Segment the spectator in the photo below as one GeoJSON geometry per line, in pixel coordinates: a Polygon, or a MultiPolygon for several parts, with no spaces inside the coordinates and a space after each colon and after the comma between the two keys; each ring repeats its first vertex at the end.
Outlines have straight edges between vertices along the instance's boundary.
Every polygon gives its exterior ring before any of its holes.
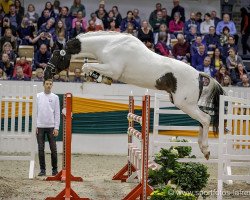
{"type": "Polygon", "coordinates": [[[186,35],[186,39],[189,44],[192,45],[195,41],[195,40],[198,35],[196,26],[191,26],[189,33],[186,35]]]}
{"type": "Polygon", "coordinates": [[[200,33],[200,27],[199,23],[195,20],[195,14],[196,13],[192,12],[190,14],[190,19],[187,20],[184,25],[184,34],[187,35],[191,32],[190,31],[191,27],[196,27],[197,31],[197,33],[200,33]]]}
{"type": "Polygon", "coordinates": [[[65,39],[69,37],[67,35],[68,33],[66,29],[65,30],[65,25],[64,25],[62,20],[58,20],[56,23],[55,28],[55,34],[56,38],[58,38],[60,34],[62,37],[62,34],[65,39]]]}
{"type": "Polygon", "coordinates": [[[242,43],[243,55],[246,55],[247,53],[248,50],[250,54],[250,46],[248,44],[248,40],[250,33],[250,15],[247,10],[247,9],[243,7],[242,9],[241,7],[241,32],[242,36],[241,43],[242,43]]]}
{"type": "Polygon", "coordinates": [[[202,64],[197,66],[196,69],[199,71],[204,72],[210,76],[213,77],[215,77],[215,75],[217,71],[212,65],[211,67],[211,58],[208,56],[207,55],[204,59],[204,60],[202,64]]]}
{"type": "Polygon", "coordinates": [[[10,62],[8,54],[4,53],[2,55],[2,60],[0,62],[0,68],[3,70],[7,77],[7,79],[11,79],[13,75],[14,67],[12,63],[10,62]]]}
{"type": "Polygon", "coordinates": [[[134,28],[134,29],[138,30],[140,27],[140,26],[136,21],[133,16],[133,12],[132,11],[128,11],[127,13],[127,17],[126,17],[122,20],[120,30],[121,28],[121,32],[123,32],[127,29],[128,25],[128,24],[132,24],[134,28]]]}
{"type": "Polygon", "coordinates": [[[97,13],[96,13],[98,20],[99,18],[102,22],[104,27],[104,30],[106,30],[108,25],[107,19],[108,15],[105,11],[103,7],[100,7],[97,13]]]}
{"type": "Polygon", "coordinates": [[[44,92],[38,93],[37,96],[37,130],[36,130],[38,146],[38,150],[40,169],[41,170],[38,176],[45,176],[46,174],[45,155],[44,149],[45,145],[45,136],[47,136],[50,146],[51,154],[52,172],[52,176],[54,176],[58,173],[57,158],[57,150],[56,141],[55,137],[58,136],[58,132],[60,123],[60,105],[58,96],[51,92],[51,89],[53,85],[53,81],[50,79],[46,80],[44,80],[43,84],[44,88],[44,92]]]}
{"type": "Polygon", "coordinates": [[[10,21],[8,17],[5,17],[4,16],[2,25],[1,30],[1,36],[3,36],[5,32],[5,30],[10,28],[12,31],[12,33],[15,37],[16,35],[17,28],[15,26],[11,25],[10,21]]]}
{"type": "Polygon", "coordinates": [[[165,22],[167,26],[168,28],[169,26],[169,22],[171,21],[171,17],[168,15],[167,10],[166,8],[162,8],[161,12],[162,10],[162,17],[165,22]]]}
{"type": "Polygon", "coordinates": [[[215,11],[211,11],[211,20],[215,21],[214,22],[215,28],[216,28],[218,23],[221,21],[217,16],[217,12],[215,11]]]}
{"type": "Polygon", "coordinates": [[[223,82],[220,84],[224,87],[228,87],[231,86],[231,79],[229,75],[225,75],[224,79],[223,77],[223,82]]]}
{"type": "Polygon", "coordinates": [[[215,49],[216,48],[220,46],[220,40],[218,34],[217,36],[215,32],[215,28],[214,26],[210,26],[209,29],[209,34],[205,35],[203,41],[202,41],[207,47],[209,52],[210,51],[214,51],[215,49]]]}
{"type": "Polygon", "coordinates": [[[3,9],[1,5],[0,6],[0,22],[2,25],[2,19],[4,18],[5,14],[3,9]]]}
{"type": "Polygon", "coordinates": [[[137,23],[137,24],[141,25],[141,19],[139,15],[139,9],[134,9],[133,11],[133,15],[135,20],[137,23]]]}
{"type": "Polygon", "coordinates": [[[55,14],[55,16],[57,19],[59,15],[60,15],[62,7],[61,9],[60,5],[60,1],[58,0],[54,0],[53,6],[53,10],[55,14]]]}
{"type": "Polygon", "coordinates": [[[116,28],[116,21],[115,20],[111,20],[109,23],[109,26],[107,30],[110,31],[120,32],[120,29],[118,28],[116,28]]]}
{"type": "Polygon", "coordinates": [[[56,39],[54,24],[55,24],[55,20],[54,18],[50,18],[46,23],[42,25],[38,31],[38,34],[42,33],[43,32],[44,32],[51,35],[54,40],[56,39]]]}
{"type": "Polygon", "coordinates": [[[50,18],[50,11],[48,9],[44,9],[42,13],[42,16],[38,18],[37,27],[38,31],[39,30],[41,26],[47,22],[50,18]]]}
{"type": "Polygon", "coordinates": [[[10,8],[10,10],[9,14],[6,14],[6,17],[8,17],[10,21],[11,25],[15,26],[17,28],[19,26],[20,26],[22,18],[21,16],[16,13],[16,10],[15,5],[11,5],[10,8]]]}
{"type": "MultiPolygon", "coordinates": [[[[198,49],[200,46],[204,45],[202,42],[202,37],[199,35],[197,35],[195,39],[195,43],[194,41],[193,44],[191,46],[190,50],[191,56],[195,55],[197,53],[198,49]]],[[[205,45],[204,47],[206,48],[205,45]]]]}
{"type": "Polygon", "coordinates": [[[157,17],[157,14],[160,10],[161,12],[162,7],[161,3],[156,3],[155,7],[157,8],[155,10],[151,12],[149,19],[149,23],[153,28],[154,24],[152,24],[156,21],[157,17]]]}
{"type": "Polygon", "coordinates": [[[153,27],[154,37],[156,37],[156,33],[160,32],[159,31],[159,27],[160,29],[161,24],[166,24],[166,22],[163,18],[162,15],[162,11],[158,11],[157,14],[156,19],[154,19],[151,21],[152,29],[153,27]]]}
{"type": "MultiPolygon", "coordinates": [[[[72,19],[70,15],[69,16],[69,11],[68,7],[65,6],[61,8],[61,10],[60,14],[57,19],[57,20],[61,20],[63,22],[64,26],[64,28],[67,32],[66,36],[69,36],[71,32],[72,26],[72,19]]],[[[66,39],[68,39],[67,37],[66,39]]]]}
{"type": "Polygon", "coordinates": [[[173,53],[173,55],[176,59],[187,63],[190,59],[190,46],[188,42],[186,41],[185,40],[183,34],[178,34],[177,37],[178,42],[173,46],[172,55],[173,53]]]}
{"type": "Polygon", "coordinates": [[[32,68],[30,62],[27,61],[25,56],[23,56],[19,58],[21,59],[16,62],[13,74],[13,76],[16,76],[18,66],[19,67],[21,67],[23,71],[23,73],[26,77],[31,78],[32,76],[32,68]]]}
{"type": "Polygon", "coordinates": [[[28,18],[24,17],[22,20],[21,24],[18,28],[17,31],[19,38],[21,41],[21,45],[29,45],[30,43],[30,39],[33,39],[34,37],[33,33],[35,32],[35,28],[33,24],[32,23],[31,25],[32,21],[29,22],[28,18]]]}
{"type": "Polygon", "coordinates": [[[5,14],[6,12],[6,14],[10,12],[10,7],[13,3],[13,1],[11,0],[1,0],[0,5],[0,7],[1,5],[5,14]]]}
{"type": "Polygon", "coordinates": [[[221,65],[219,69],[217,71],[215,77],[217,81],[221,84],[223,84],[224,80],[225,77],[228,76],[229,76],[229,72],[227,70],[226,66],[222,65],[221,65]]]}
{"type": "Polygon", "coordinates": [[[234,48],[236,53],[238,52],[238,47],[235,43],[235,41],[234,36],[229,36],[228,39],[228,43],[226,44],[224,44],[223,48],[222,46],[223,53],[223,57],[226,59],[228,57],[229,53],[228,53],[230,48],[232,48],[230,47],[234,48]]]}
{"type": "Polygon", "coordinates": [[[220,67],[224,65],[225,65],[225,59],[223,57],[221,52],[219,48],[215,48],[212,59],[212,63],[211,61],[212,65],[217,69],[215,70],[219,70],[220,67]]]}
{"type": "Polygon", "coordinates": [[[10,42],[5,42],[3,45],[3,49],[2,53],[8,54],[10,62],[14,64],[16,60],[16,55],[14,51],[12,50],[12,46],[10,42]]]}
{"type": "Polygon", "coordinates": [[[30,43],[34,44],[35,46],[35,52],[39,50],[41,45],[44,44],[45,44],[48,50],[54,46],[54,42],[51,34],[49,33],[43,32],[41,33],[36,37],[32,40],[33,39],[30,39],[30,43]]]}
{"type": "Polygon", "coordinates": [[[55,15],[53,6],[51,2],[49,1],[45,3],[45,5],[44,9],[45,9],[49,10],[50,14],[50,17],[56,18],[56,15],[55,15]]]}
{"type": "Polygon", "coordinates": [[[75,68],[74,71],[74,76],[72,82],[82,83],[83,81],[83,79],[81,75],[81,70],[82,72],[81,68],[75,68]]]}
{"type": "Polygon", "coordinates": [[[81,11],[84,18],[86,15],[85,7],[82,3],[81,5],[81,0],[74,0],[73,4],[70,9],[70,14],[74,17],[78,16],[77,15],[77,12],[80,11],[81,11]]]}
{"type": "Polygon", "coordinates": [[[171,57],[171,54],[167,47],[166,42],[167,38],[167,34],[164,32],[159,32],[158,37],[158,41],[156,45],[155,46],[155,53],[156,53],[163,56],[170,57],[171,57]]]}
{"type": "Polygon", "coordinates": [[[55,74],[53,77],[53,82],[60,82],[60,75],[59,74],[55,74]]]}
{"type": "Polygon", "coordinates": [[[103,27],[100,25],[96,25],[94,21],[93,20],[89,20],[89,25],[86,31],[87,32],[94,31],[98,31],[103,30],[103,27]]]}
{"type": "MultiPolygon", "coordinates": [[[[175,39],[175,35],[174,37],[173,35],[169,33],[167,25],[163,23],[163,24],[160,25],[159,32],[165,32],[167,34],[166,37],[167,35],[166,44],[168,48],[168,49],[172,49],[171,43],[171,39],[175,39]]],[[[158,34],[160,33],[156,33],[155,36],[154,40],[154,44],[156,44],[158,41],[158,34]]]]}
{"type": "Polygon", "coordinates": [[[239,63],[235,68],[231,69],[230,74],[231,74],[231,78],[234,85],[238,85],[241,81],[242,83],[243,76],[244,74],[247,75],[247,71],[244,68],[243,64],[241,63],[239,63]]]}
{"type": "Polygon", "coordinates": [[[179,0],[173,0],[174,9],[173,7],[171,14],[171,18],[174,19],[174,16],[176,12],[179,12],[180,14],[180,19],[184,24],[185,22],[185,9],[181,6],[179,4],[179,0]]]}
{"type": "Polygon", "coordinates": [[[117,27],[121,27],[120,26],[122,20],[122,18],[121,14],[120,14],[117,6],[113,6],[112,9],[114,13],[114,17],[117,19],[115,19],[117,27]]]}
{"type": "Polygon", "coordinates": [[[2,70],[4,69],[0,68],[0,80],[7,80],[6,73],[2,70]]]}
{"type": "Polygon", "coordinates": [[[66,41],[65,34],[64,32],[61,32],[57,35],[57,39],[54,44],[53,50],[60,50],[65,49],[66,45],[66,41]]]}
{"type": "Polygon", "coordinates": [[[222,33],[220,37],[220,45],[223,46],[227,44],[228,43],[228,39],[230,35],[229,31],[230,31],[228,27],[226,26],[225,26],[222,31],[222,33]]]}
{"type": "Polygon", "coordinates": [[[197,12],[195,15],[195,19],[197,23],[198,22],[200,25],[202,22],[202,13],[201,12],[197,12]]]}
{"type": "Polygon", "coordinates": [[[60,72],[59,75],[59,81],[62,82],[68,82],[69,80],[67,75],[67,71],[64,70],[60,72]]]}
{"type": "Polygon", "coordinates": [[[51,56],[51,54],[48,50],[46,45],[44,44],[43,43],[40,47],[39,51],[36,52],[34,58],[34,62],[33,71],[37,69],[38,68],[40,68],[45,69],[47,66],[47,64],[51,56]]]}
{"type": "Polygon", "coordinates": [[[205,19],[201,24],[200,26],[200,30],[201,34],[205,35],[208,34],[209,34],[209,29],[212,25],[214,28],[214,21],[211,20],[211,15],[208,13],[207,13],[204,15],[205,19]]]}
{"type": "Polygon", "coordinates": [[[235,25],[233,21],[230,21],[230,17],[229,14],[224,14],[223,17],[223,21],[221,21],[217,24],[216,33],[217,35],[221,35],[223,33],[223,29],[226,25],[228,27],[229,31],[230,34],[232,35],[236,35],[237,33],[235,25]]]}
{"type": "Polygon", "coordinates": [[[16,52],[17,52],[17,41],[15,37],[13,36],[12,31],[10,28],[6,28],[8,29],[5,29],[5,33],[4,35],[0,40],[0,52],[2,52],[3,48],[3,44],[6,42],[10,42],[10,43],[12,46],[13,51],[16,52]]]}
{"type": "Polygon", "coordinates": [[[134,28],[133,24],[131,24],[129,23],[125,32],[123,33],[127,33],[132,35],[136,37],[137,37],[137,32],[134,28]]]}
{"type": "Polygon", "coordinates": [[[33,4],[29,4],[28,6],[27,13],[26,12],[25,17],[27,17],[29,21],[32,21],[33,23],[37,23],[39,18],[39,15],[35,12],[35,8],[33,4]]]}
{"type": "Polygon", "coordinates": [[[231,47],[230,49],[229,47],[229,52],[228,50],[229,55],[226,59],[226,63],[229,70],[230,68],[230,70],[235,68],[239,65],[237,64],[242,64],[243,66],[243,63],[242,58],[238,55],[236,53],[235,49],[231,47]]]}
{"type": "Polygon", "coordinates": [[[39,69],[36,69],[35,77],[31,80],[35,81],[44,81],[44,73],[42,68],[37,68],[39,69]]]}
{"type": "MultiPolygon", "coordinates": [[[[206,56],[207,58],[206,50],[205,52],[205,47],[202,43],[198,48],[198,51],[192,56],[191,61],[192,61],[191,63],[194,68],[196,68],[201,65],[202,65],[205,58],[206,56]]],[[[210,62],[209,65],[211,62],[210,60],[210,62]]]]}
{"type": "Polygon", "coordinates": [[[95,25],[100,26],[101,26],[104,31],[104,26],[102,20],[99,19],[95,13],[91,13],[91,19],[94,21],[95,25]]]}
{"type": "Polygon", "coordinates": [[[237,86],[244,87],[250,87],[250,85],[249,78],[247,74],[243,74],[245,75],[242,75],[242,81],[237,84],[237,86]]]}
{"type": "MultiPolygon", "coordinates": [[[[110,23],[111,21],[115,21],[116,19],[114,15],[113,9],[112,11],[111,9],[108,13],[108,15],[106,19],[106,25],[104,25],[104,29],[106,30],[110,28],[110,23]]],[[[118,27],[115,23],[116,27],[114,28],[118,28],[119,26],[118,27]]]]}
{"type": "Polygon", "coordinates": [[[29,79],[23,72],[23,68],[19,66],[17,66],[16,71],[16,75],[12,77],[12,80],[23,81],[30,81],[30,77],[29,79]]]}
{"type": "Polygon", "coordinates": [[[138,31],[138,37],[137,35],[138,39],[140,39],[143,43],[150,42],[152,45],[154,41],[153,34],[152,30],[150,29],[147,21],[145,20],[142,21],[142,26],[138,31]]]}
{"type": "Polygon", "coordinates": [[[102,8],[103,9],[106,16],[107,16],[107,11],[105,9],[105,1],[104,0],[100,0],[99,3],[99,7],[95,12],[96,15],[98,16],[99,9],[102,8]]]}
{"type": "Polygon", "coordinates": [[[82,28],[82,24],[80,22],[76,21],[75,28],[72,29],[70,36],[70,38],[73,38],[77,36],[78,34],[83,33],[86,31],[82,28]]]}
{"type": "Polygon", "coordinates": [[[24,8],[21,4],[20,0],[15,0],[14,5],[15,5],[16,13],[22,18],[24,15],[24,8]]]}
{"type": "Polygon", "coordinates": [[[178,35],[176,34],[183,33],[184,29],[184,24],[180,19],[180,12],[179,14],[178,12],[174,14],[174,19],[169,22],[169,32],[175,35],[176,36],[178,35]]]}

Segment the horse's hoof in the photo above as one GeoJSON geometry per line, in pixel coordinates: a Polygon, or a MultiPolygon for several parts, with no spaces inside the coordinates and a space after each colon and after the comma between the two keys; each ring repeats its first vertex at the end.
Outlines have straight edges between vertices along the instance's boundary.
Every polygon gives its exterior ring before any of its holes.
{"type": "Polygon", "coordinates": [[[207,161],[208,159],[209,161],[210,154],[209,150],[205,155],[204,153],[204,155],[207,161]]]}
{"type": "Polygon", "coordinates": [[[109,85],[113,84],[112,83],[112,79],[104,76],[102,80],[102,83],[109,85]]]}

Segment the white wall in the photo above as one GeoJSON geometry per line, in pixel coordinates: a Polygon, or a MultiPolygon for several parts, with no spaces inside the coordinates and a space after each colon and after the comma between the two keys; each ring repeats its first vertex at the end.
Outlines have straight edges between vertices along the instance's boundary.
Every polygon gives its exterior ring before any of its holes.
{"type": "MultiPolygon", "coordinates": [[[[125,17],[127,11],[132,9],[137,8],[140,10],[140,15],[142,19],[148,19],[150,14],[154,9],[155,8],[155,4],[158,2],[162,3],[163,7],[167,8],[169,14],[171,14],[171,9],[172,11],[173,5],[172,0],[160,0],[156,1],[148,0],[136,0],[138,1],[132,0],[106,0],[106,10],[109,11],[112,7],[113,5],[117,5],[123,17],[125,17]]],[[[199,11],[203,13],[209,12],[213,10],[217,10],[218,16],[220,15],[220,1],[218,0],[182,0],[184,1],[180,1],[182,6],[185,8],[186,12],[186,18],[189,18],[189,13],[192,11],[199,11]]],[[[87,16],[88,18],[90,14],[90,13],[98,9],[99,0],[82,0],[82,1],[86,8],[87,16]]],[[[35,5],[38,12],[41,13],[41,12],[44,7],[46,1],[40,1],[24,0],[24,4],[25,8],[27,7],[29,3],[31,3],[35,5]]],[[[61,4],[70,7],[72,4],[73,0],[60,0],[61,4]]],[[[55,0],[51,0],[52,3],[55,0]]]]}

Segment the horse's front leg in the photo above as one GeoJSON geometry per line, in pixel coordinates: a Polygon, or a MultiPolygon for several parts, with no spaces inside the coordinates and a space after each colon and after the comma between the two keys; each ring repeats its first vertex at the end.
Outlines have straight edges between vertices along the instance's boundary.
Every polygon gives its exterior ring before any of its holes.
{"type": "Polygon", "coordinates": [[[94,71],[100,73],[100,74],[111,78],[112,76],[113,78],[113,73],[111,65],[107,64],[91,63],[85,63],[82,68],[83,72],[86,73],[90,73],[88,72],[94,71]]]}

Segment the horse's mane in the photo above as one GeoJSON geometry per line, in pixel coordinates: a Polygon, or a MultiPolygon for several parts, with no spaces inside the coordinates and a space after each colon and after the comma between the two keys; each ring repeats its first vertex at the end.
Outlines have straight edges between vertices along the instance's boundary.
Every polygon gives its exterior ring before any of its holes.
{"type": "Polygon", "coordinates": [[[89,37],[98,36],[113,35],[125,35],[129,36],[131,35],[127,33],[123,33],[112,31],[95,31],[97,32],[92,32],[82,33],[77,36],[78,37],[89,37]]]}

